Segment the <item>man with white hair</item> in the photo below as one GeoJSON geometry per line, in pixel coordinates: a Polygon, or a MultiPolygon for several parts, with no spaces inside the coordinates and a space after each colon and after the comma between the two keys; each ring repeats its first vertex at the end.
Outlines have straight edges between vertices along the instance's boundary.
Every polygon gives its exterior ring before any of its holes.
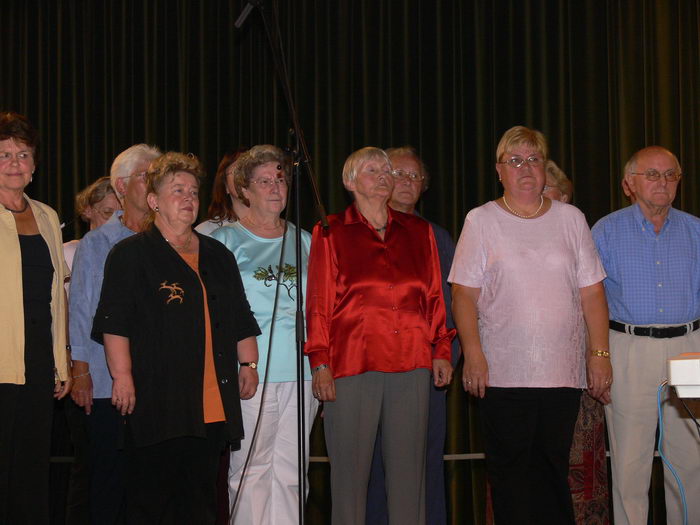
{"type": "MultiPolygon", "coordinates": [[[[647,523],[648,497],[658,418],[657,389],[667,379],[667,359],[686,352],[698,352],[700,344],[700,219],[671,207],[682,175],[677,157],[665,148],[653,145],[636,152],[625,165],[624,178],[638,202],[602,218],[591,231],[607,275],[604,283],[610,314],[610,355],[614,377],[611,392],[611,403],[605,407],[611,453],[614,523],[618,525],[641,525],[647,523]]],[[[700,440],[697,429],[672,388],[665,387],[662,397],[663,430],[662,450],[678,474],[685,490],[689,524],[700,524],[700,440]]],[[[683,507],[677,483],[669,470],[664,468],[667,521],[670,525],[683,524],[683,507]]],[[[700,401],[685,401],[697,415],[700,411],[700,401]]]]}
{"type": "Polygon", "coordinates": [[[161,152],[153,146],[138,143],[116,156],[111,168],[111,184],[122,206],[122,210],[114,213],[108,222],[85,235],[79,244],[74,259],[69,298],[69,323],[73,362],[74,390],[70,393],[75,403],[84,408],[87,415],[88,441],[88,466],[90,474],[89,511],[91,525],[105,525],[122,523],[124,518],[124,465],[118,442],[121,419],[118,412],[111,404],[112,380],[107,367],[103,346],[90,339],[93,319],[100,298],[105,260],[112,247],[123,239],[141,231],[149,209],[146,200],[147,191],[145,175],[151,161],[161,156],[161,152]]]}
{"type": "MultiPolygon", "coordinates": [[[[429,402],[428,428],[426,458],[426,525],[446,525],[447,517],[444,478],[444,449],[446,434],[446,388],[431,386],[429,402]]],[[[428,189],[429,177],[426,167],[412,146],[404,146],[385,150],[392,164],[395,185],[388,205],[393,209],[410,214],[416,214],[416,205],[421,196],[428,189]]],[[[381,440],[377,439],[376,442],[367,499],[366,525],[383,525],[388,523],[388,512],[386,506],[381,440]]],[[[445,229],[431,222],[440,260],[443,293],[446,312],[446,325],[449,330],[455,328],[451,310],[451,289],[447,281],[455,249],[454,241],[445,229]]],[[[459,355],[459,344],[456,337],[452,343],[452,363],[454,367],[459,355]]]]}

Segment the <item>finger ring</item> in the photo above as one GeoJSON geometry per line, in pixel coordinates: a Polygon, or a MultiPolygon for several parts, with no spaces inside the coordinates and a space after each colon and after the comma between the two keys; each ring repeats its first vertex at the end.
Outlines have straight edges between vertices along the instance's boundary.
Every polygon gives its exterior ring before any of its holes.
{"type": "Polygon", "coordinates": [[[470,384],[472,383],[472,381],[468,381],[465,383],[470,384]]]}

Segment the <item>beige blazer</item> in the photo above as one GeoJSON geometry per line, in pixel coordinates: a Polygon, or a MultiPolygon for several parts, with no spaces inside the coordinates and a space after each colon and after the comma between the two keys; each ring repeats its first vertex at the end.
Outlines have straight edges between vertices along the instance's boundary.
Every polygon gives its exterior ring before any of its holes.
{"type": "MultiPolygon", "coordinates": [[[[21,254],[15,221],[12,213],[0,204],[0,383],[25,384],[24,354],[24,320],[21,254]]],[[[25,195],[34,215],[40,233],[48,246],[54,270],[51,305],[53,346],[56,380],[65,381],[68,377],[68,370],[66,354],[66,307],[63,283],[69,272],[64,261],[61,232],[57,214],[51,207],[29,198],[25,195]]]]}

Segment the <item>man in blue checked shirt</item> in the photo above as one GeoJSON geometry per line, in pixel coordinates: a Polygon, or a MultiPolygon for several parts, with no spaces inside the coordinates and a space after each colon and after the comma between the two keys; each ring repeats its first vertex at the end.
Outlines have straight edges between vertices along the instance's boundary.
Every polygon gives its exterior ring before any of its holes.
{"type": "MultiPolygon", "coordinates": [[[[667,359],[682,353],[700,351],[700,219],[671,207],[682,175],[681,168],[675,154],[657,145],[636,152],[625,165],[624,178],[638,202],[600,220],[591,230],[608,277],[604,281],[610,316],[610,349],[614,378],[611,393],[612,402],[605,407],[611,451],[614,520],[616,525],[643,525],[647,523],[648,497],[658,417],[657,408],[657,388],[667,377],[667,359]]],[[[672,390],[668,387],[663,393],[664,452],[680,476],[687,496],[689,524],[700,524],[700,441],[697,430],[672,390]]],[[[668,470],[664,468],[667,521],[668,525],[680,525],[683,521],[683,508],[676,481],[668,470]]],[[[700,409],[700,400],[688,403],[696,415],[700,409]]]]}
{"type": "Polygon", "coordinates": [[[158,148],[138,143],[116,156],[111,168],[111,184],[124,210],[115,212],[107,223],[85,235],[79,244],[74,258],[69,297],[69,327],[72,350],[74,386],[71,395],[75,403],[84,408],[87,415],[88,441],[88,465],[90,476],[89,512],[91,525],[106,525],[124,523],[124,464],[118,444],[122,419],[111,403],[112,381],[106,362],[103,346],[92,340],[90,336],[102,286],[105,261],[112,247],[120,241],[140,231],[149,210],[146,200],[147,190],[145,175],[151,161],[162,155],[158,148]]]}

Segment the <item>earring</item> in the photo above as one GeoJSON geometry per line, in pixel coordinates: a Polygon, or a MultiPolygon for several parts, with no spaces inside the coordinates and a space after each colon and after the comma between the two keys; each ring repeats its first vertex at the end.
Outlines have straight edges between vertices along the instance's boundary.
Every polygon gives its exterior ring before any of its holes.
{"type": "Polygon", "coordinates": [[[154,212],[159,212],[159,208],[160,207],[156,206],[155,205],[154,212]]]}

